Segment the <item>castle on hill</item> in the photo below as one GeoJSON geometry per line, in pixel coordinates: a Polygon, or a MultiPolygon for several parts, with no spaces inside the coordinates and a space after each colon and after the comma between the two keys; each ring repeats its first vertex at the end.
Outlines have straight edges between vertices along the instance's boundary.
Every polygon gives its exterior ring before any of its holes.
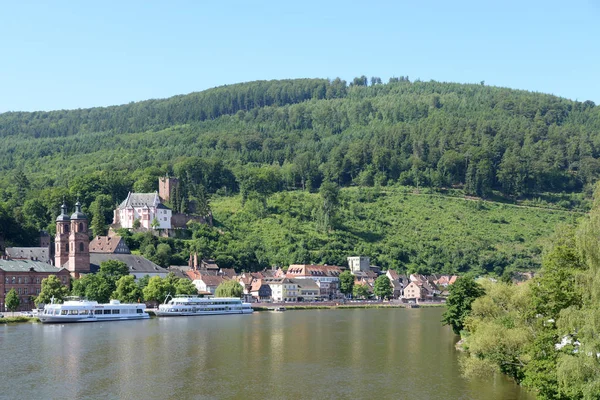
{"type": "Polygon", "coordinates": [[[188,221],[195,221],[201,223],[207,223],[206,218],[192,215],[175,212],[163,203],[171,201],[173,194],[178,187],[180,183],[178,179],[166,176],[159,178],[159,191],[152,193],[139,193],[129,192],[127,198],[113,211],[113,221],[112,228],[115,229],[123,228],[128,229],[136,229],[157,231],[162,235],[170,237],[175,229],[186,229],[188,221]]]}

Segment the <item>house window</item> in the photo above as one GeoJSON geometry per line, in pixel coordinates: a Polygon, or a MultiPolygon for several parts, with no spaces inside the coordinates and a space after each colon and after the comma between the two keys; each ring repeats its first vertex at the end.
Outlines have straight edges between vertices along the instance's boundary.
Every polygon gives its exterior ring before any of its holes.
{"type": "Polygon", "coordinates": [[[78,233],[79,232],[83,232],[84,228],[84,227],[83,223],[79,223],[78,233]]]}
{"type": "Polygon", "coordinates": [[[9,278],[10,277],[6,277],[5,279],[5,283],[7,284],[10,283],[9,278]]]}
{"type": "Polygon", "coordinates": [[[65,284],[66,284],[66,278],[64,277],[62,277],[62,283],[65,284]]]}
{"type": "Polygon", "coordinates": [[[28,294],[28,288],[24,288],[24,294],[28,294]]]}
{"type": "Polygon", "coordinates": [[[80,242],[79,245],[79,251],[82,252],[84,251],[84,246],[83,242],[80,242]]]}
{"type": "Polygon", "coordinates": [[[22,283],[22,278],[20,277],[19,276],[17,280],[19,285],[20,284],[22,283]]]}
{"type": "Polygon", "coordinates": [[[12,284],[15,284],[16,282],[16,278],[14,275],[12,278],[12,284]]]}

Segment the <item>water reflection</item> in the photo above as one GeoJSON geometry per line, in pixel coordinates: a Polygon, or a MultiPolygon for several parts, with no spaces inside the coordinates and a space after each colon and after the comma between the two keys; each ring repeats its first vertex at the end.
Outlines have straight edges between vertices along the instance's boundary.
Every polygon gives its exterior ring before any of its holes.
{"type": "Polygon", "coordinates": [[[154,319],[145,321],[64,325],[21,325],[0,327],[1,375],[9,387],[1,393],[8,398],[161,398],[235,399],[240,397],[296,399],[312,398],[329,399],[349,398],[474,399],[530,399],[515,384],[500,376],[489,382],[466,381],[459,376],[457,356],[454,346],[455,337],[447,327],[440,327],[441,309],[398,309],[364,310],[293,310],[283,313],[256,313],[252,315],[154,319]]]}

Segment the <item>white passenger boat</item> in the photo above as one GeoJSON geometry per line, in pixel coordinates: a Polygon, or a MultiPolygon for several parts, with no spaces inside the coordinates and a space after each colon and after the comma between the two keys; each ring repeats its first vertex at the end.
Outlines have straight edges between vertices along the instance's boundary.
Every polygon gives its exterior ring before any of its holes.
{"type": "Polygon", "coordinates": [[[61,304],[52,303],[45,306],[43,312],[37,315],[42,323],[55,323],[88,322],[113,321],[146,319],[151,318],[145,309],[145,304],[123,304],[116,300],[112,300],[107,304],[100,304],[96,301],[80,300],[68,300],[61,304]]]}
{"type": "Polygon", "coordinates": [[[253,312],[250,303],[244,303],[238,298],[202,298],[195,296],[186,295],[173,297],[167,302],[169,295],[165,301],[165,304],[161,304],[155,314],[158,316],[194,316],[207,315],[230,314],[249,314],[253,312]]]}

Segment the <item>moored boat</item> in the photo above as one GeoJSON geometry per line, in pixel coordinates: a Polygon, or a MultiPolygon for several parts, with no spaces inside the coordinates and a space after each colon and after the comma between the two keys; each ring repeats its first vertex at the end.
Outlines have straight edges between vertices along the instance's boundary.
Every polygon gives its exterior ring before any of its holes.
{"type": "Polygon", "coordinates": [[[183,295],[174,297],[167,301],[170,296],[165,300],[165,303],[160,305],[155,314],[162,317],[169,316],[192,316],[209,315],[232,314],[249,314],[253,312],[250,303],[244,303],[238,298],[204,298],[188,295],[183,295]]]}
{"type": "Polygon", "coordinates": [[[70,299],[61,304],[52,303],[45,306],[42,313],[36,315],[42,323],[60,323],[83,322],[115,321],[148,319],[150,317],[145,308],[145,304],[124,304],[117,300],[112,300],[106,304],[100,304],[96,301],[80,300],[72,300],[70,299]]]}

